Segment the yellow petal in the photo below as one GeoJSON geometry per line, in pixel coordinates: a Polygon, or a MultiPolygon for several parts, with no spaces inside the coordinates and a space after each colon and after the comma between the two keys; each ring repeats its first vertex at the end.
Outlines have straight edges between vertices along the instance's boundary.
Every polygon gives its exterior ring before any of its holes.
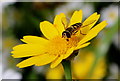
{"type": "Polygon", "coordinates": [[[45,54],[43,54],[41,55],[29,58],[23,61],[18,64],[17,63],[17,67],[22,68],[27,67],[32,65],[36,65],[39,66],[47,64],[53,61],[57,56],[53,55],[45,54]]]}
{"type": "Polygon", "coordinates": [[[81,29],[82,33],[87,34],[90,29],[94,26],[100,17],[101,16],[96,14],[98,13],[95,13],[93,14],[89,17],[83,22],[83,26],[86,26],[82,28],[81,29]]]}
{"type": "Polygon", "coordinates": [[[77,49],[83,48],[89,45],[91,43],[89,42],[81,45],[79,45],[73,50],[79,50],[77,49]]]}
{"type": "Polygon", "coordinates": [[[71,55],[74,50],[74,47],[73,47],[69,49],[68,50],[64,56],[63,59],[65,59],[71,55]]]}
{"type": "MultiPolygon", "coordinates": [[[[47,72],[46,73],[46,79],[58,79],[62,79],[62,78],[64,74],[64,72],[61,64],[56,67],[54,68],[49,68],[47,72]]],[[[58,81],[59,81],[60,80],[58,80],[58,81]]]]}
{"type": "Polygon", "coordinates": [[[32,57],[30,58],[29,58],[23,61],[16,65],[17,67],[22,68],[34,65],[37,60],[37,57],[32,57]]]}
{"type": "Polygon", "coordinates": [[[38,55],[37,62],[35,64],[36,66],[40,66],[45,65],[55,60],[58,56],[59,55],[56,55],[52,54],[54,55],[50,54],[43,54],[39,56],[38,55]]]}
{"type": "Polygon", "coordinates": [[[85,37],[77,44],[80,45],[90,40],[96,36],[97,36],[97,35],[107,24],[107,22],[105,21],[103,21],[97,25],[89,31],[85,37]]]}
{"type": "Polygon", "coordinates": [[[42,21],[44,22],[40,22],[40,28],[42,32],[46,38],[51,39],[56,36],[60,34],[58,32],[54,25],[47,21],[42,21]]]}
{"type": "Polygon", "coordinates": [[[48,42],[48,40],[41,37],[33,36],[24,36],[23,39],[20,39],[24,42],[30,44],[38,44],[43,45],[48,42]]]}
{"type": "Polygon", "coordinates": [[[100,14],[97,15],[97,11],[96,13],[94,13],[87,18],[83,23],[83,25],[86,25],[88,21],[95,20],[97,20],[95,22],[88,26],[91,27],[89,28],[93,27],[100,17],[100,14]]]}
{"type": "Polygon", "coordinates": [[[20,44],[22,45],[18,45],[14,47],[13,48],[14,51],[10,52],[14,54],[12,55],[14,58],[18,58],[32,56],[37,55],[45,53],[46,49],[45,51],[45,47],[39,44],[20,44]]]}
{"type": "Polygon", "coordinates": [[[78,10],[80,11],[75,11],[72,16],[70,22],[69,26],[74,24],[77,23],[81,23],[82,19],[82,10],[78,10]]]}
{"type": "Polygon", "coordinates": [[[60,55],[56,60],[51,63],[50,67],[53,68],[57,66],[62,60],[63,59],[63,55],[60,55]]]}
{"type": "Polygon", "coordinates": [[[61,36],[63,34],[61,33],[65,30],[64,27],[65,29],[64,25],[66,25],[66,19],[65,21],[66,17],[64,13],[62,13],[58,15],[57,14],[54,20],[54,24],[58,31],[61,36]],[[65,18],[64,20],[63,22],[63,18],[65,18]],[[64,23],[64,24],[63,25],[63,23],[64,23]]]}

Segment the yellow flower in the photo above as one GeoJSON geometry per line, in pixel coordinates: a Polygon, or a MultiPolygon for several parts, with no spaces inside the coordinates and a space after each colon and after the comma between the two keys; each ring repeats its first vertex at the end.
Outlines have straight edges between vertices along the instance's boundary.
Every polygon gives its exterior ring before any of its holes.
{"type": "MultiPolygon", "coordinates": [[[[18,64],[16,65],[20,68],[27,67],[33,65],[40,66],[45,65],[51,63],[50,67],[53,68],[60,64],[62,60],[67,58],[72,54],[74,50],[77,50],[84,47],[88,46],[90,43],[88,41],[95,37],[107,24],[106,21],[103,21],[97,25],[93,28],[92,28],[93,26],[98,20],[100,16],[96,13],[93,14],[84,21],[83,24],[84,25],[88,24],[88,21],[95,20],[95,22],[83,28],[81,28],[82,33],[84,33],[87,35],[83,35],[79,33],[81,32],[76,33],[76,35],[72,35],[68,42],[66,39],[62,38],[62,32],[66,30],[65,29],[62,21],[63,18],[67,17],[63,14],[65,13],[60,13],[62,14],[57,15],[54,20],[53,24],[47,21],[40,22],[40,28],[43,34],[46,38],[34,36],[24,36],[21,40],[27,44],[23,44],[13,47],[13,51],[10,53],[13,53],[12,57],[13,56],[15,58],[29,57],[29,58],[25,60],[18,64]]],[[[75,11],[72,16],[70,21],[69,26],[74,24],[77,23],[81,23],[82,21],[82,10],[78,10],[80,11],[75,11]]],[[[64,23],[68,23],[65,20],[65,18],[64,21],[64,23]]]]}
{"type": "Polygon", "coordinates": [[[107,67],[106,66],[105,59],[103,58],[100,59],[98,63],[95,67],[92,75],[90,76],[92,77],[88,77],[90,70],[95,58],[96,58],[94,53],[90,51],[81,51],[79,55],[79,59],[78,57],[77,60],[74,61],[72,65],[73,70],[72,68],[74,78],[77,79],[101,79],[105,76],[107,67]]]}
{"type": "MultiPolygon", "coordinates": [[[[80,51],[80,53],[77,57],[72,63],[72,75],[73,77],[71,78],[76,79],[103,79],[101,78],[105,77],[107,68],[106,66],[105,59],[103,58],[101,58],[97,65],[95,67],[92,75],[90,76],[92,77],[88,77],[88,75],[90,71],[92,65],[94,61],[95,57],[94,55],[96,55],[92,52],[87,50],[84,50],[80,51]]],[[[49,68],[47,72],[46,73],[46,79],[63,79],[64,72],[62,71],[64,71],[63,67],[59,65],[59,66],[56,67],[51,69],[49,68]]]]}
{"type": "Polygon", "coordinates": [[[64,68],[63,70],[61,63],[60,65],[56,66],[58,67],[52,68],[47,69],[46,75],[46,79],[49,79],[47,80],[52,79],[63,79],[64,73],[64,68]]]}

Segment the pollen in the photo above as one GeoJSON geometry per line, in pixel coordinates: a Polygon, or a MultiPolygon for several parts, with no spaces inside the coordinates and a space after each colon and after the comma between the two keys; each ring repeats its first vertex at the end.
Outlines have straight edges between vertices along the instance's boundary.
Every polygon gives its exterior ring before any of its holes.
{"type": "Polygon", "coordinates": [[[61,37],[57,36],[57,37],[52,38],[54,39],[50,39],[46,47],[46,48],[50,55],[51,54],[59,54],[57,55],[64,54],[66,52],[67,48],[67,41],[61,37]]]}
{"type": "Polygon", "coordinates": [[[62,54],[66,54],[67,50],[72,47],[77,45],[78,41],[79,43],[79,38],[74,36],[69,39],[69,41],[66,40],[66,39],[59,36],[55,37],[54,38],[49,40],[49,44],[47,44],[46,49],[48,50],[49,54],[53,54],[57,55],[55,54],[61,55],[62,54]]]}
{"type": "Polygon", "coordinates": [[[74,47],[76,47],[79,41],[80,41],[80,37],[78,36],[72,36],[68,42],[68,46],[69,48],[74,47]]]}

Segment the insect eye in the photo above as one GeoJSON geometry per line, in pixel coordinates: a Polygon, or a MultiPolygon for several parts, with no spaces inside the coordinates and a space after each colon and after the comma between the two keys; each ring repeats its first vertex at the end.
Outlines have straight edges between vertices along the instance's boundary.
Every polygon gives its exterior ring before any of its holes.
{"type": "Polygon", "coordinates": [[[66,36],[66,33],[64,31],[62,34],[62,38],[66,36]]]}
{"type": "Polygon", "coordinates": [[[66,36],[66,33],[62,34],[65,36],[66,36]]]}

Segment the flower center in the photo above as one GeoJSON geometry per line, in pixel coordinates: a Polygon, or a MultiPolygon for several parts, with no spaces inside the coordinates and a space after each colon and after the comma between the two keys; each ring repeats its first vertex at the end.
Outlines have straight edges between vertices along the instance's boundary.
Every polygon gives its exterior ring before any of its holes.
{"type": "Polygon", "coordinates": [[[46,49],[47,49],[49,54],[56,54],[61,55],[62,54],[66,54],[66,53],[69,48],[77,46],[77,44],[79,41],[79,37],[74,36],[69,39],[69,41],[68,41],[65,39],[59,36],[58,36],[54,37],[54,38],[49,40],[49,42],[46,47],[46,49]]]}

